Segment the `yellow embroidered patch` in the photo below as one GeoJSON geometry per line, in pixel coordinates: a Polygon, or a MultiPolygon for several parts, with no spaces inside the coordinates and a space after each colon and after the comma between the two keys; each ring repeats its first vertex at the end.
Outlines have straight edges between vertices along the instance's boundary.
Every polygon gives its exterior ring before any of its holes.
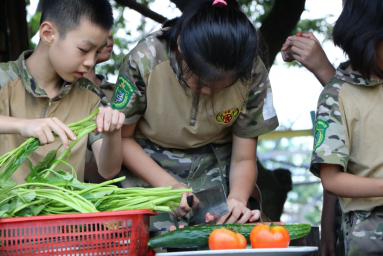
{"type": "Polygon", "coordinates": [[[224,124],[228,124],[235,120],[239,113],[240,112],[238,108],[234,108],[232,109],[223,111],[223,112],[217,114],[216,117],[216,121],[219,123],[224,124]]]}

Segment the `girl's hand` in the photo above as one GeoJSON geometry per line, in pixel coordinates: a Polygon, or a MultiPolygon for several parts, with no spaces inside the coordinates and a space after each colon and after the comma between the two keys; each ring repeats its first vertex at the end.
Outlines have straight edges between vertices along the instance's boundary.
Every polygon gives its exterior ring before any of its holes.
{"type": "Polygon", "coordinates": [[[281,51],[284,61],[288,62],[294,60],[299,62],[315,75],[318,79],[323,85],[328,83],[335,74],[335,70],[330,62],[316,37],[311,33],[305,32],[295,36],[288,37],[282,47],[281,51]]]}
{"type": "Polygon", "coordinates": [[[125,115],[117,110],[115,110],[110,107],[100,107],[99,110],[100,110],[97,116],[96,120],[97,126],[97,130],[98,132],[107,133],[111,133],[120,130],[123,124],[125,119],[125,115]]]}
{"type": "Polygon", "coordinates": [[[232,198],[228,198],[227,202],[229,211],[226,215],[222,216],[217,222],[217,224],[243,224],[249,222],[253,222],[257,221],[260,217],[260,211],[258,210],[251,210],[247,208],[246,203],[243,202],[239,200],[232,198]]]}
{"type": "Polygon", "coordinates": [[[329,63],[329,61],[319,42],[315,36],[312,33],[306,32],[299,35],[289,36],[282,47],[282,56],[285,56],[284,60],[287,61],[297,60],[308,69],[314,73],[318,72],[322,66],[327,66],[329,63]]]}
{"type": "MultiPolygon", "coordinates": [[[[183,217],[187,215],[192,209],[193,208],[198,207],[198,205],[199,203],[197,198],[190,192],[185,192],[187,193],[183,193],[180,203],[179,207],[175,210],[174,214],[178,217],[183,217]],[[188,201],[188,197],[193,197],[193,199],[191,200],[189,199],[188,201]],[[192,205],[189,204],[191,203],[192,205]]],[[[176,184],[171,186],[175,189],[188,188],[185,184],[181,183],[176,183],[176,184]]]]}

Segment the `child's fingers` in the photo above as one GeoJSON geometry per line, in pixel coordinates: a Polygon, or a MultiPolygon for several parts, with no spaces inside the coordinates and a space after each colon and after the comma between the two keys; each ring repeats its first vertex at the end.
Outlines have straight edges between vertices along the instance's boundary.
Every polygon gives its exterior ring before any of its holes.
{"type": "Polygon", "coordinates": [[[310,48],[311,46],[315,44],[314,40],[309,38],[300,37],[296,37],[296,39],[292,41],[291,46],[291,47],[294,46],[304,49],[306,48],[310,48]]]}
{"type": "Polygon", "coordinates": [[[119,120],[120,112],[116,110],[112,110],[112,118],[110,131],[114,131],[118,129],[119,125],[119,120]]]}
{"type": "Polygon", "coordinates": [[[294,60],[291,54],[286,51],[281,51],[282,59],[286,62],[290,62],[294,60]]]}
{"type": "Polygon", "coordinates": [[[48,141],[45,134],[44,130],[40,130],[36,135],[37,135],[37,137],[42,145],[47,144],[48,141]]]}
{"type": "Polygon", "coordinates": [[[220,218],[218,219],[217,224],[224,224],[230,216],[232,214],[233,208],[231,205],[228,205],[228,209],[229,207],[228,213],[227,213],[220,218]]]}
{"type": "Polygon", "coordinates": [[[250,218],[252,217],[252,213],[250,209],[245,209],[242,213],[242,215],[239,220],[238,219],[236,223],[239,224],[243,224],[247,223],[250,218]]]}
{"type": "Polygon", "coordinates": [[[249,222],[254,222],[260,219],[261,213],[259,210],[252,210],[251,213],[251,217],[249,218],[249,222]]]}
{"type": "Polygon", "coordinates": [[[96,118],[97,131],[99,132],[103,132],[104,116],[104,112],[103,108],[100,108],[100,110],[96,118]]]}
{"type": "Polygon", "coordinates": [[[177,229],[175,225],[171,225],[169,228],[169,231],[175,231],[177,229]]]}
{"type": "Polygon", "coordinates": [[[289,49],[287,48],[289,48],[291,44],[289,40],[286,40],[282,46],[281,51],[285,51],[289,49]]]}
{"type": "Polygon", "coordinates": [[[49,127],[48,128],[47,126],[43,128],[43,131],[45,135],[46,140],[47,138],[47,143],[53,143],[55,139],[53,134],[52,133],[52,132],[49,127]]]}
{"type": "Polygon", "coordinates": [[[192,209],[191,208],[188,204],[187,201],[187,197],[194,194],[191,193],[189,192],[186,193],[183,193],[182,198],[180,204],[180,206],[181,210],[187,213],[188,212],[192,209]]]}
{"type": "Polygon", "coordinates": [[[125,114],[124,114],[120,112],[119,113],[119,118],[118,122],[117,129],[121,129],[124,123],[125,119],[125,114]]]}
{"type": "Polygon", "coordinates": [[[296,56],[294,55],[305,56],[303,55],[307,52],[305,50],[296,46],[292,46],[291,49],[291,50],[290,54],[294,57],[296,56]]]}
{"type": "Polygon", "coordinates": [[[302,37],[305,38],[306,38],[319,42],[317,38],[316,38],[312,32],[303,32],[302,37]]]}
{"type": "Polygon", "coordinates": [[[52,118],[51,120],[49,120],[48,124],[51,130],[57,134],[64,145],[68,145],[69,143],[68,137],[67,136],[63,129],[57,124],[56,123],[52,118]]]}
{"type": "Polygon", "coordinates": [[[72,140],[76,140],[77,139],[76,136],[70,128],[69,130],[69,127],[65,125],[62,121],[57,118],[52,118],[53,122],[57,124],[66,134],[68,138],[72,140]]]}
{"type": "Polygon", "coordinates": [[[110,131],[112,118],[111,113],[109,110],[105,110],[104,115],[104,124],[103,131],[110,131]]]}

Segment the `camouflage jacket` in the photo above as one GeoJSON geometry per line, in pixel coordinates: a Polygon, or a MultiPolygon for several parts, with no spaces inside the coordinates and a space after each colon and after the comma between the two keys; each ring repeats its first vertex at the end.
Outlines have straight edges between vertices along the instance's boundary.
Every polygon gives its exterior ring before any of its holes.
{"type": "MultiPolygon", "coordinates": [[[[383,144],[383,121],[381,117],[383,110],[382,104],[383,100],[383,81],[366,79],[357,72],[351,69],[350,65],[347,62],[340,65],[334,78],[326,85],[319,98],[316,116],[314,146],[310,170],[316,175],[320,176],[320,164],[324,163],[340,166],[343,171],[354,175],[366,177],[379,178],[383,178],[383,158],[380,153],[382,142],[383,144]]],[[[371,198],[367,200],[363,198],[340,198],[341,208],[345,212],[356,210],[369,210],[379,205],[383,205],[383,200],[379,199],[371,198]]]]}

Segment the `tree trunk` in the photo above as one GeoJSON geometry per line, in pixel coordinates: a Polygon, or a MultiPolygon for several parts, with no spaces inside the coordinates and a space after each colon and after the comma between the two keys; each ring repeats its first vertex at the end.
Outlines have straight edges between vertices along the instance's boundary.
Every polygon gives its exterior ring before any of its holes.
{"type": "MultiPolygon", "coordinates": [[[[276,56],[280,50],[285,40],[295,28],[299,21],[305,5],[306,0],[294,0],[290,1],[284,0],[275,0],[271,11],[262,23],[259,36],[260,38],[260,55],[269,70],[272,65],[276,56]]],[[[114,0],[119,4],[133,9],[145,16],[151,18],[156,21],[162,23],[167,19],[144,5],[134,0],[114,0]]],[[[190,0],[170,0],[172,1],[182,12],[190,0]]]]}
{"type": "Polygon", "coordinates": [[[115,0],[117,4],[133,9],[140,13],[144,16],[152,19],[160,23],[163,23],[168,19],[163,16],[151,10],[147,7],[145,5],[141,4],[134,0],[115,0]]]}
{"type": "Polygon", "coordinates": [[[24,0],[2,0],[0,3],[0,62],[8,61],[17,59],[21,52],[29,48],[28,29],[26,19],[26,4],[24,0]]]}
{"type": "Polygon", "coordinates": [[[297,25],[300,19],[301,15],[304,10],[306,0],[295,0],[291,1],[281,0],[275,0],[274,4],[271,11],[267,17],[263,20],[260,30],[261,36],[263,41],[267,48],[263,57],[265,64],[269,69],[273,63],[284,42],[297,25]]]}

